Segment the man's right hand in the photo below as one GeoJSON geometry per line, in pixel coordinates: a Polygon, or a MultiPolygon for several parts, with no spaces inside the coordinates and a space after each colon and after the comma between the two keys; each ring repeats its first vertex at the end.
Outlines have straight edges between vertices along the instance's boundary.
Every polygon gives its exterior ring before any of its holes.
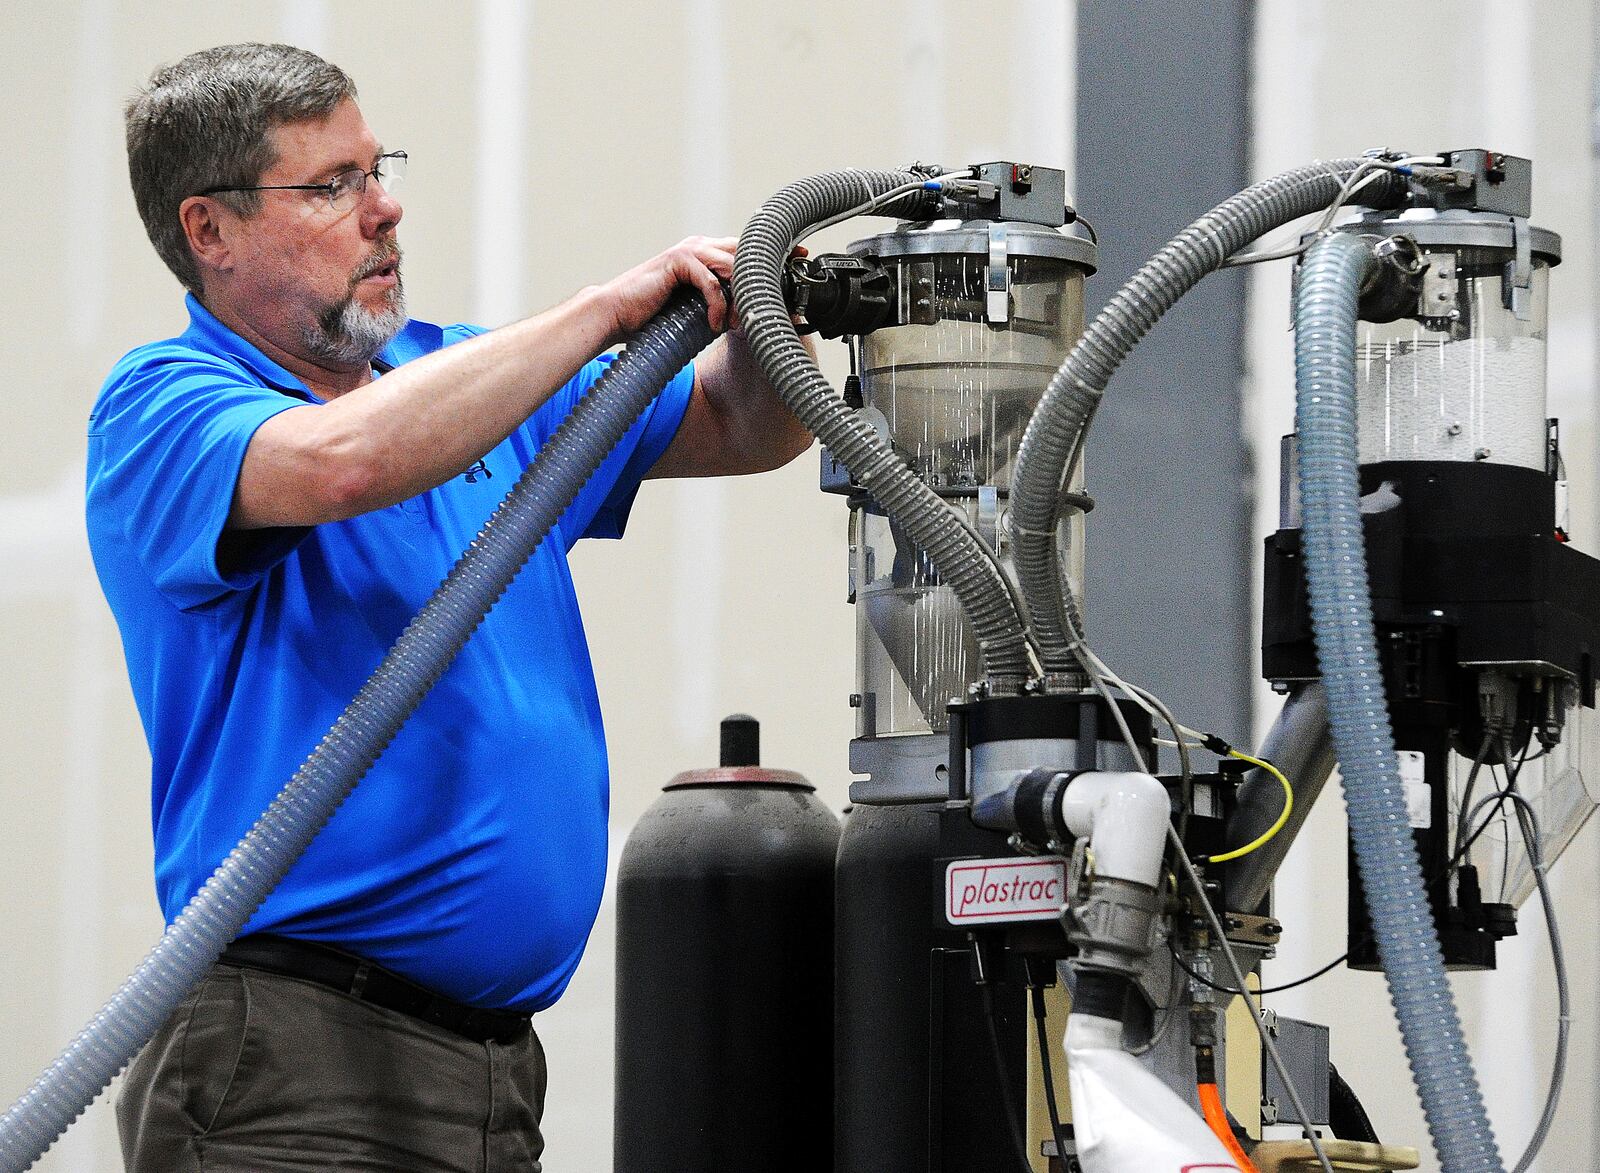
{"type": "Polygon", "coordinates": [[[693,286],[706,299],[708,324],[719,333],[729,325],[730,309],[720,282],[731,278],[737,238],[693,236],[598,288],[598,292],[611,308],[613,323],[610,345],[625,343],[662,309],[676,288],[683,283],[693,286]]]}

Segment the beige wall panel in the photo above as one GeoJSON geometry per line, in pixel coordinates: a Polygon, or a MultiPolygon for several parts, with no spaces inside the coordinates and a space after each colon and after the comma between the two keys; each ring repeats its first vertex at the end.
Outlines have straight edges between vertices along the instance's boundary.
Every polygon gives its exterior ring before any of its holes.
{"type": "MultiPolygon", "coordinates": [[[[357,78],[366,115],[385,142],[413,153],[402,230],[414,313],[436,321],[532,312],[694,231],[736,233],[751,210],[780,184],[818,169],[1016,155],[1069,166],[1072,11],[1054,0],[791,4],[706,0],[670,4],[483,1],[474,4],[74,0],[55,5],[0,5],[0,39],[11,48],[0,92],[11,115],[0,123],[0,214],[7,281],[0,283],[8,393],[0,398],[0,733],[0,921],[9,931],[0,969],[0,1095],[9,1101],[45,1065],[143,954],[160,929],[149,875],[148,761],[111,620],[92,580],[81,525],[82,424],[105,369],[127,348],[182,328],[178,290],[149,249],[126,188],[119,104],[158,63],[225,40],[296,38],[341,64],[357,78]]],[[[817,493],[815,449],[786,470],[741,482],[647,485],[624,543],[588,543],[574,558],[612,746],[615,846],[671,773],[715,760],[717,718],[741,708],[763,719],[766,761],[806,772],[835,807],[844,802],[853,652],[841,502],[817,493]]],[[[1536,156],[1539,221],[1564,234],[1569,262],[1553,280],[1552,396],[1566,423],[1579,540],[1596,549],[1593,424],[1593,180],[1584,120],[1595,21],[1583,0],[1506,5],[1269,2],[1259,7],[1256,174],[1382,142],[1427,147],[1485,142],[1536,156]],[[1376,72],[1398,45],[1430,67],[1379,85],[1376,72]]],[[[610,1157],[612,923],[609,899],[585,963],[564,1002],[540,1020],[554,1070],[547,1126],[552,1168],[604,1170],[610,1157]]],[[[1458,982],[1506,1150],[1518,1147],[1536,1112],[1551,1043],[1547,963],[1531,909],[1508,971],[1458,982]]],[[[1335,1054],[1395,1139],[1423,1137],[1378,980],[1340,972],[1278,1007],[1333,1024],[1335,1054]]],[[[1283,896],[1290,941],[1268,978],[1294,976],[1343,947],[1342,814],[1330,791],[1290,869],[1283,896]]],[[[1285,270],[1258,274],[1252,316],[1250,431],[1260,446],[1261,485],[1272,488],[1289,395],[1285,270]]],[[[1568,1094],[1546,1168],[1588,1168],[1597,1034],[1580,1018],[1568,1094]]],[[[96,1171],[117,1165],[104,1101],[39,1168],[96,1171]]],[[[1578,915],[1565,917],[1581,1008],[1595,1006],[1595,930],[1578,915]]],[[[1579,909],[1599,866],[1591,830],[1556,871],[1567,909],[1579,909]]],[[[822,344],[826,369],[842,374],[838,344],[822,344]]],[[[834,229],[816,244],[836,248],[854,234],[834,229]]]]}

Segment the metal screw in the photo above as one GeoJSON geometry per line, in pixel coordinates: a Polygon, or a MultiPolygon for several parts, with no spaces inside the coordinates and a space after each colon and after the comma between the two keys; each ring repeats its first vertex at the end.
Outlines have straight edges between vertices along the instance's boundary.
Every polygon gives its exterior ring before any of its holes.
{"type": "Polygon", "coordinates": [[[858,708],[862,707],[863,699],[862,695],[858,693],[851,693],[848,702],[850,708],[858,708]]]}
{"type": "Polygon", "coordinates": [[[1476,449],[1473,455],[1474,460],[1480,461],[1489,459],[1492,454],[1492,449],[1485,447],[1481,447],[1476,449]]]}
{"type": "Polygon", "coordinates": [[[1452,436],[1459,435],[1463,430],[1462,425],[1458,422],[1451,422],[1446,429],[1447,434],[1452,436]]]}

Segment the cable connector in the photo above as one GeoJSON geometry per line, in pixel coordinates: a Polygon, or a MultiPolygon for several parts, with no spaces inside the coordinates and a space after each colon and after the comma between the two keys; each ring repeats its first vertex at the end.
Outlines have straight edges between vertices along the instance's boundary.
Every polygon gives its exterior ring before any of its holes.
{"type": "Polygon", "coordinates": [[[1213,733],[1203,733],[1200,738],[1200,744],[1208,751],[1219,757],[1230,757],[1234,752],[1234,747],[1229,743],[1213,733]]]}
{"type": "Polygon", "coordinates": [[[1472,188],[1477,178],[1472,172],[1463,168],[1426,165],[1415,165],[1406,169],[1396,168],[1421,185],[1444,187],[1464,191],[1472,188]]]}

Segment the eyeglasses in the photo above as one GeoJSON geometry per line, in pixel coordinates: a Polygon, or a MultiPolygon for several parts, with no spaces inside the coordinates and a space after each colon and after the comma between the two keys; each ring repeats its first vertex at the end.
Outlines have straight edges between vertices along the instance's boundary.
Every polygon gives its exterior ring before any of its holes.
{"type": "Polygon", "coordinates": [[[247,192],[281,190],[316,192],[322,195],[331,209],[337,211],[348,211],[354,207],[366,190],[368,178],[376,178],[386,193],[393,195],[405,173],[408,157],[405,151],[395,151],[380,156],[373,168],[369,170],[353,167],[338,173],[327,182],[318,184],[267,185],[247,186],[219,186],[206,189],[195,194],[203,196],[232,192],[247,192]]]}

